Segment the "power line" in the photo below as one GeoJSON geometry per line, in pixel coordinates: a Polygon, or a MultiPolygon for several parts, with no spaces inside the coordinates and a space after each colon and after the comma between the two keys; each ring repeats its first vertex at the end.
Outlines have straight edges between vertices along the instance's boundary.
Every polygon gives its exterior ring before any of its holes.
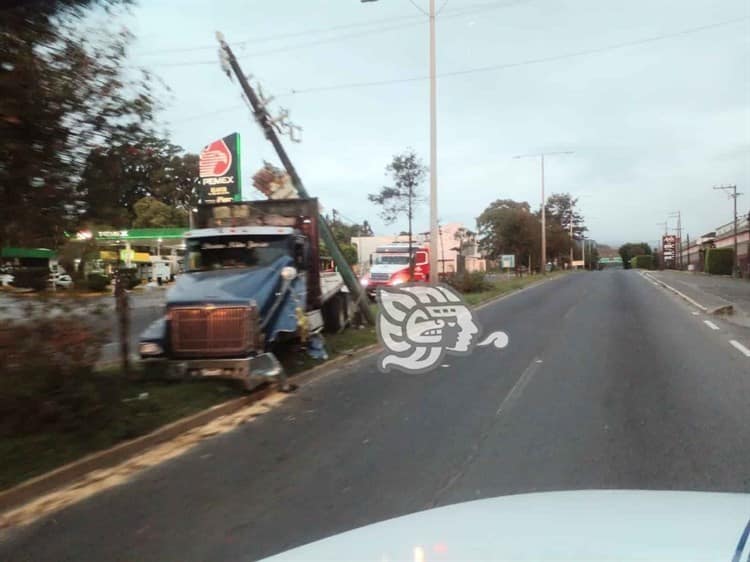
{"type": "MultiPolygon", "coordinates": [[[[274,35],[234,42],[235,45],[243,46],[277,40],[355,28],[379,26],[381,24],[396,22],[403,22],[399,25],[389,26],[383,26],[365,30],[360,33],[350,33],[316,40],[312,42],[302,43],[261,52],[241,55],[242,57],[263,55],[297,49],[360,36],[368,35],[382,31],[416,26],[424,24],[424,17],[412,15],[342,25],[290,33],[274,35]],[[410,19],[409,23],[404,23],[410,19]]],[[[492,2],[478,5],[447,13],[441,17],[446,19],[459,17],[485,11],[515,6],[533,1],[534,0],[514,0],[510,2],[492,2]]],[[[174,53],[205,51],[215,51],[215,45],[175,48],[136,53],[137,56],[150,56],[174,53]]],[[[188,66],[196,64],[214,64],[215,60],[205,61],[167,63],[153,63],[159,66],[188,66]]],[[[421,11],[426,14],[422,9],[415,5],[421,11]]],[[[443,3],[444,7],[448,0],[443,3]]]]}
{"type": "MultiPolygon", "coordinates": [[[[436,76],[443,78],[476,73],[480,73],[551,62],[606,52],[695,33],[748,20],[750,16],[718,22],[675,32],[628,42],[546,57],[462,70],[440,73],[436,76]]],[[[387,79],[374,81],[346,83],[334,85],[295,89],[277,95],[279,97],[344,89],[371,87],[428,80],[428,76],[415,76],[396,79],[387,79]]],[[[233,106],[178,120],[177,122],[188,121],[206,116],[238,109],[243,106],[233,106]]]]}
{"type": "MultiPolygon", "coordinates": [[[[588,49],[557,55],[474,68],[441,73],[436,74],[441,78],[493,71],[580,57],[655,42],[737,23],[749,20],[750,16],[743,17],[686,29],[679,31],[627,42],[618,43],[602,47],[588,49]]],[[[400,83],[427,80],[427,75],[406,78],[376,81],[360,82],[300,89],[292,89],[289,93],[294,94],[309,93],[341,89],[366,87],[400,83]]]]}
{"type": "Polygon", "coordinates": [[[427,12],[412,0],[408,0],[416,9],[426,16],[429,16],[429,13],[427,12]]]}
{"type": "Polygon", "coordinates": [[[444,0],[443,4],[439,7],[436,13],[436,15],[440,15],[440,14],[447,4],[448,2],[448,0],[444,0]]]}
{"type": "MultiPolygon", "coordinates": [[[[294,50],[323,44],[335,42],[346,39],[360,37],[414,26],[416,23],[403,23],[398,25],[377,28],[360,32],[340,35],[297,44],[284,46],[271,49],[244,54],[237,57],[242,59],[250,57],[256,57],[294,50]]],[[[175,67],[205,65],[215,65],[217,60],[203,60],[199,61],[189,61],[169,63],[154,63],[153,66],[162,67],[175,67]]]]}

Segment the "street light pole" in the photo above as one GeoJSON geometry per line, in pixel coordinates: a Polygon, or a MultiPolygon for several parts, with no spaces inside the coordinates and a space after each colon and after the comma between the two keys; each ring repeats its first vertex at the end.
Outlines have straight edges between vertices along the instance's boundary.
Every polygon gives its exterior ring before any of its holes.
{"type": "Polygon", "coordinates": [[[430,282],[434,284],[439,281],[437,253],[438,255],[438,218],[437,195],[437,133],[436,110],[436,57],[435,0],[430,0],[429,13],[430,38],[429,51],[430,95],[430,273],[430,282]]]}
{"type": "Polygon", "coordinates": [[[557,152],[550,152],[534,154],[513,156],[515,159],[540,157],[541,161],[541,253],[541,273],[546,276],[546,214],[545,181],[544,158],[551,155],[564,155],[573,154],[573,151],[559,151],[557,152]]]}
{"type": "MultiPolygon", "coordinates": [[[[427,13],[429,20],[429,71],[430,93],[430,222],[430,241],[429,245],[430,251],[429,261],[430,269],[430,276],[429,280],[431,284],[439,283],[438,260],[438,216],[437,193],[437,129],[436,106],[436,13],[435,0],[429,0],[429,12],[427,13]]],[[[359,0],[363,3],[374,2],[378,0],[359,0]]],[[[416,6],[424,14],[424,10],[416,6]]]]}

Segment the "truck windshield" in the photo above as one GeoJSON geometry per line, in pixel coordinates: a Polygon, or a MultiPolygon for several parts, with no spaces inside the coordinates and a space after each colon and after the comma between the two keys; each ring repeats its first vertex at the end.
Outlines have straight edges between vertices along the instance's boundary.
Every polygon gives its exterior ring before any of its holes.
{"type": "Polygon", "coordinates": [[[375,254],[374,264],[407,265],[408,265],[409,261],[408,255],[381,254],[375,254]]]}
{"type": "Polygon", "coordinates": [[[230,237],[213,237],[188,240],[186,244],[189,271],[202,271],[233,268],[244,268],[269,265],[282,256],[290,254],[289,238],[285,236],[232,236],[230,237]]]}

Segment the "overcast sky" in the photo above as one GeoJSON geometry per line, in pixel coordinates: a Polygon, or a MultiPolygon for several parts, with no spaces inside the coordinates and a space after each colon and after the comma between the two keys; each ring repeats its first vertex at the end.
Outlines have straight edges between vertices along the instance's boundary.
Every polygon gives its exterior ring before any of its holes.
{"type": "MultiPolygon", "coordinates": [[[[566,191],[581,196],[579,206],[594,239],[611,244],[644,239],[655,244],[667,214],[681,210],[685,229],[693,238],[731,220],[731,202],[711,186],[735,182],[746,195],[739,200],[741,213],[750,208],[750,4],[745,0],[632,0],[628,2],[593,0],[448,0],[437,19],[438,74],[506,65],[506,67],[442,77],[438,80],[438,194],[440,222],[460,221],[472,228],[483,209],[498,197],[540,203],[540,162],[512,156],[543,151],[575,151],[573,155],[546,158],[547,193],[566,191]]],[[[243,137],[244,197],[256,198],[250,179],[264,159],[277,161],[241,100],[239,87],[219,70],[214,31],[221,30],[246,69],[304,130],[302,144],[285,143],[309,192],[353,221],[368,220],[382,234],[400,230],[402,225],[384,226],[366,197],[387,182],[383,169],[394,154],[410,146],[429,162],[429,85],[426,79],[371,86],[353,86],[360,83],[426,77],[428,68],[428,23],[417,7],[427,10],[429,0],[384,0],[368,3],[350,0],[140,0],[125,23],[137,37],[130,60],[159,74],[173,91],[162,116],[174,142],[195,153],[210,141],[237,130],[243,137]]],[[[427,204],[417,214],[417,230],[428,228],[427,204]]]]}

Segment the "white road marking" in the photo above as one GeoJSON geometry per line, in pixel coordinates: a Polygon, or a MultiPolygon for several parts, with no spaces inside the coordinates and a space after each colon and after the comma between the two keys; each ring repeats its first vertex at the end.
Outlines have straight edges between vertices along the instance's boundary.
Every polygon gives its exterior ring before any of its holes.
{"type": "Polygon", "coordinates": [[[527,386],[534,374],[539,368],[542,361],[541,359],[537,359],[532,363],[530,364],[501,403],[496,412],[496,416],[500,416],[503,411],[507,411],[520,396],[525,387],[527,386]]]}
{"type": "Polygon", "coordinates": [[[713,330],[718,330],[720,329],[719,326],[708,320],[704,320],[703,322],[710,328],[713,330]]]}
{"type": "Polygon", "coordinates": [[[750,357],[750,349],[749,349],[742,344],[735,340],[730,340],[730,342],[729,343],[747,357],[750,357]]]}
{"type": "Polygon", "coordinates": [[[692,311],[691,314],[695,316],[698,316],[700,313],[696,311],[692,311]]]}

